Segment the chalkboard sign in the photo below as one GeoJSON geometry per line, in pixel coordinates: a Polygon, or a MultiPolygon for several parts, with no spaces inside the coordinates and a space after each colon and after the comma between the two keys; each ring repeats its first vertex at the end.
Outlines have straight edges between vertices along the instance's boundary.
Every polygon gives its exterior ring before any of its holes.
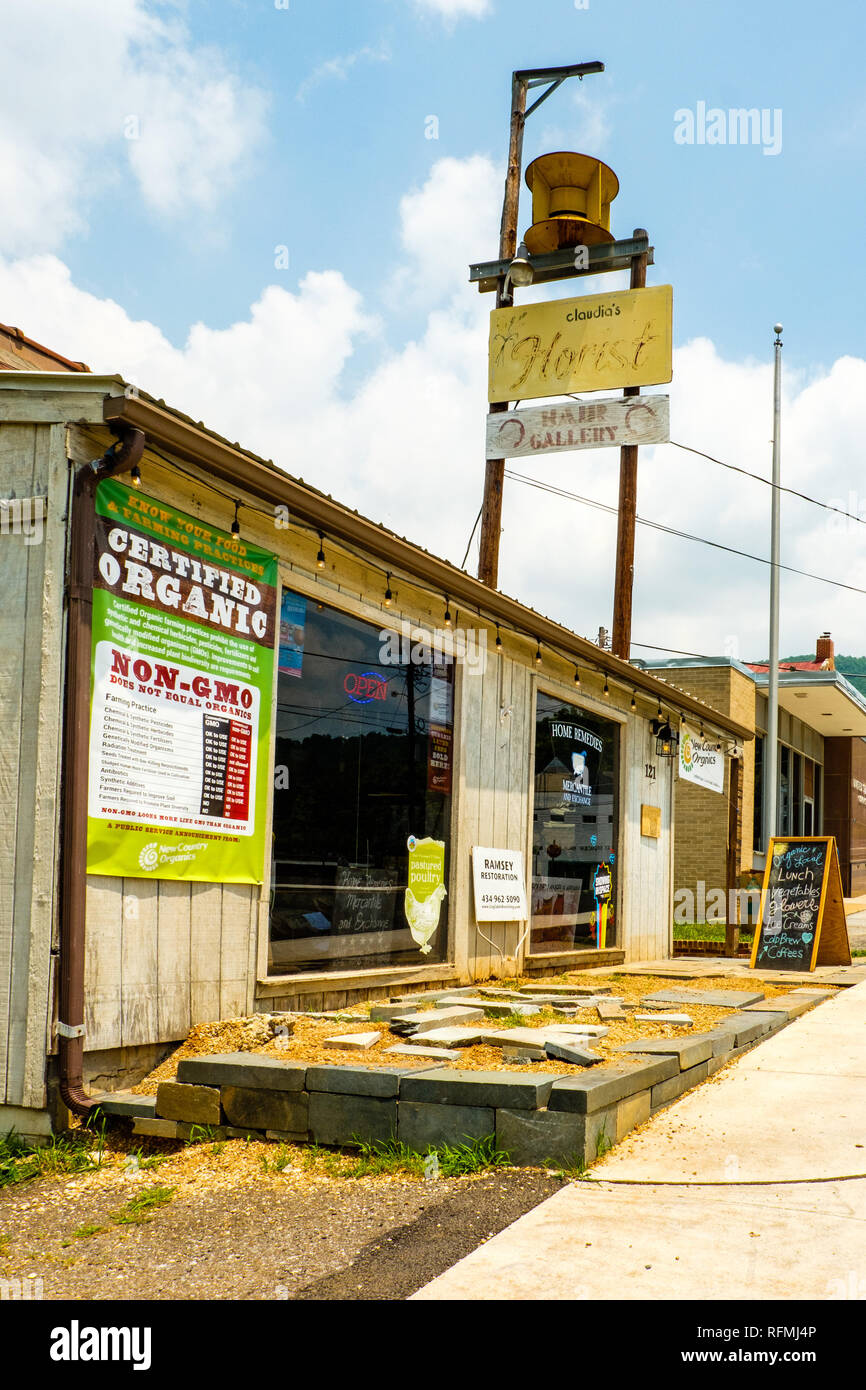
{"type": "Polygon", "coordinates": [[[751,962],[752,968],[806,972],[813,970],[816,964],[851,964],[851,958],[844,912],[840,872],[835,837],[777,837],[771,840],[763,884],[760,921],[755,936],[751,962]]]}

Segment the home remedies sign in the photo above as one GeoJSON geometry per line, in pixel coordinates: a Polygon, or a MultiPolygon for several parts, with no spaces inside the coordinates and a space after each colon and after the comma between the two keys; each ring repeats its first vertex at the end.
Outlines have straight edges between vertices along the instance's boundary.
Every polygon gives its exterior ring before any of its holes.
{"type": "Polygon", "coordinates": [[[108,479],[97,488],[93,614],[87,871],[95,874],[218,882],[262,882],[265,858],[264,831],[267,807],[269,743],[276,618],[277,561],[274,555],[190,517],[120,481],[108,479]]]}

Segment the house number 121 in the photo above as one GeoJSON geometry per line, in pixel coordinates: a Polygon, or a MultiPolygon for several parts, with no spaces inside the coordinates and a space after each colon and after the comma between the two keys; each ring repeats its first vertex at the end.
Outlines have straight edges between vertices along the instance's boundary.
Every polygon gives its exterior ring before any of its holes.
{"type": "Polygon", "coordinates": [[[645,775],[648,780],[656,780],[656,767],[648,762],[645,766],[645,775]]]}

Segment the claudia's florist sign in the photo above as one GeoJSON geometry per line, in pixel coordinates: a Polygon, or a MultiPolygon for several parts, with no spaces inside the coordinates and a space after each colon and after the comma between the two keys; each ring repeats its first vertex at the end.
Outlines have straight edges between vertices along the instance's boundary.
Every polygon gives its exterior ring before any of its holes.
{"type": "Polygon", "coordinates": [[[627,445],[648,445],[668,442],[670,437],[670,396],[658,394],[616,399],[558,403],[501,413],[488,414],[487,421],[486,458],[528,457],[544,454],[627,445]]]}
{"type": "Polygon", "coordinates": [[[724,784],[725,762],[724,752],[714,743],[682,725],[679,747],[679,778],[689,781],[705,789],[723,794],[724,784]]]}
{"type": "Polygon", "coordinates": [[[661,286],[492,310],[489,349],[489,401],[494,402],[562,395],[579,391],[591,391],[668,383],[672,378],[672,286],[661,286]]]}
{"type": "Polygon", "coordinates": [[[253,883],[262,882],[265,851],[270,721],[276,623],[277,557],[178,511],[120,481],[108,479],[97,488],[93,620],[87,872],[115,876],[253,883]]]}
{"type": "Polygon", "coordinates": [[[524,856],[521,851],[474,846],[472,851],[475,915],[478,922],[525,920],[528,916],[524,856]]]}

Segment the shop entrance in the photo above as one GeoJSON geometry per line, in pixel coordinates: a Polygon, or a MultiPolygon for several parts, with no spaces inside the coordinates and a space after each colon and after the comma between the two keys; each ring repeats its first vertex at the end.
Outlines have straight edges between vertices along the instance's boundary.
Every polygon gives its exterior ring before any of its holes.
{"type": "Polygon", "coordinates": [[[542,692],[537,693],[530,954],[616,945],[617,928],[615,911],[617,875],[619,725],[542,692]]]}

